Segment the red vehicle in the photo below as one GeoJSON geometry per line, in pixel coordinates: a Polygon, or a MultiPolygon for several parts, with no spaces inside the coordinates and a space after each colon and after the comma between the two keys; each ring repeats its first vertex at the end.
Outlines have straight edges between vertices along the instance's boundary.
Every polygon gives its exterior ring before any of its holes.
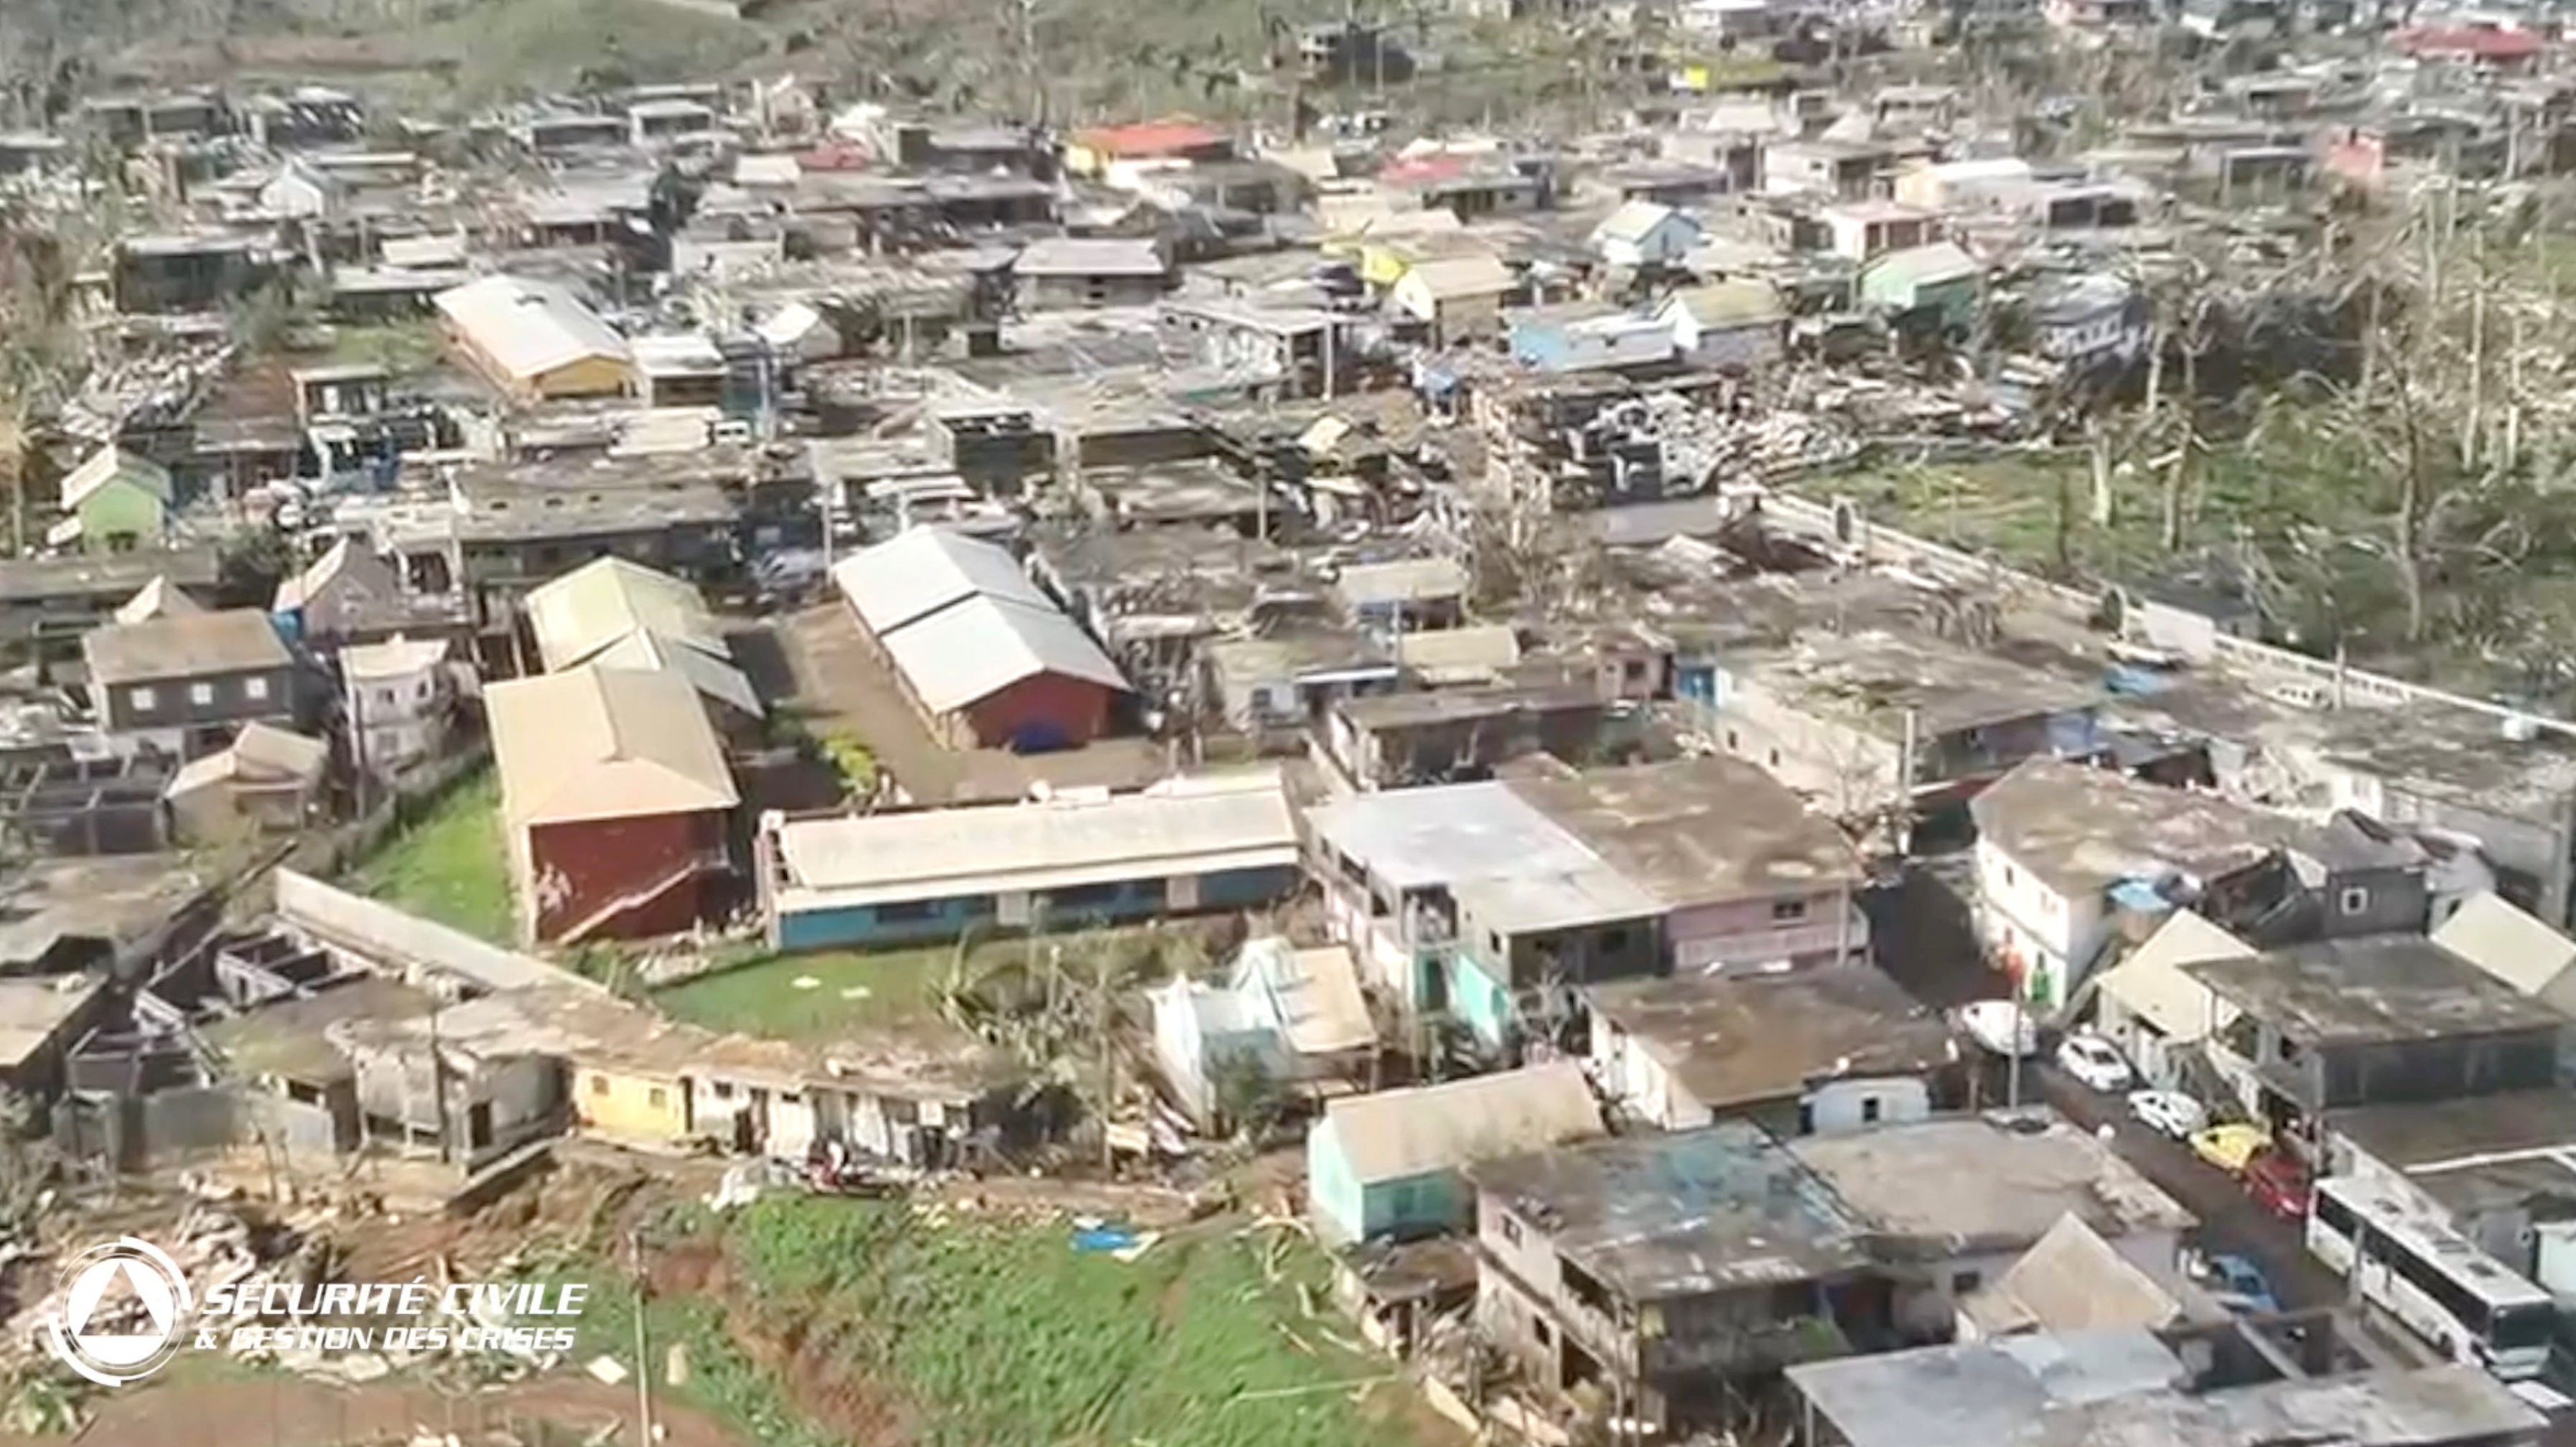
{"type": "Polygon", "coordinates": [[[2287,1221],[2298,1222],[2308,1215],[2312,1184],[2307,1170],[2295,1156],[2277,1147],[2267,1147],[2255,1152],[2243,1171],[2244,1186],[2257,1202],[2273,1214],[2287,1221]]]}

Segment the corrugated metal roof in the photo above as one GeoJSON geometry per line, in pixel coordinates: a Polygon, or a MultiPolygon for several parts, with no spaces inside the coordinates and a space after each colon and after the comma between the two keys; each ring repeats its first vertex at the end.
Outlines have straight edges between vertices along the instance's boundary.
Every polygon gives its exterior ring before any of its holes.
{"type": "Polygon", "coordinates": [[[410,914],[283,867],[275,873],[275,907],[280,918],[298,933],[314,936],[357,953],[375,967],[395,969],[417,982],[424,976],[452,976],[492,992],[563,986],[580,993],[600,993],[599,985],[537,957],[497,946],[448,926],[410,914]]]}
{"type": "Polygon", "coordinates": [[[721,628],[696,589],[684,581],[621,558],[607,556],[551,581],[529,593],[525,606],[543,665],[551,673],[587,663],[631,634],[645,630],[722,660],[730,656],[721,628]]]}
{"type": "Polygon", "coordinates": [[[111,444],[91,454],[81,465],[65,476],[59,488],[60,506],[72,511],[109,483],[123,478],[167,503],[173,496],[173,479],[168,470],[150,459],[111,444]]]}
{"type": "Polygon", "coordinates": [[[972,596],[983,595],[1040,608],[1052,606],[1006,549],[944,528],[915,527],[849,557],[832,569],[835,583],[870,630],[880,636],[972,596]]]}
{"type": "Polygon", "coordinates": [[[2576,942],[2489,890],[2471,899],[2429,937],[2491,977],[2529,996],[2546,995],[2576,963],[2576,942]]]}
{"type": "Polygon", "coordinates": [[[1031,243],[1018,255],[1013,268],[1019,276],[1164,276],[1171,268],[1154,243],[1141,238],[1044,238],[1031,243]]]}
{"type": "Polygon", "coordinates": [[[1502,1157],[1600,1136],[1604,1130],[1598,1105],[1579,1063],[1555,1062],[1435,1085],[1332,1100],[1326,1113],[1353,1176],[1364,1184],[1399,1180],[1459,1167],[1478,1159],[1502,1157]]]}
{"type": "Polygon", "coordinates": [[[533,379],[580,361],[601,358],[630,364],[633,356],[627,341],[587,305],[554,283],[500,275],[487,277],[439,294],[433,299],[441,312],[484,355],[517,379],[533,379]]]}
{"type": "Polygon", "coordinates": [[[759,695],[747,676],[736,666],[647,629],[631,632],[592,657],[589,661],[597,667],[649,671],[669,670],[682,675],[699,693],[755,718],[764,712],[759,695]]]}
{"type": "Polygon", "coordinates": [[[883,636],[883,644],[923,705],[933,713],[949,713],[989,697],[1012,684],[1042,673],[1058,673],[1123,691],[1130,686],[1117,666],[1081,628],[1051,606],[1029,606],[979,595],[957,603],[883,636]]]}
{"type": "Polygon", "coordinates": [[[2099,977],[2094,988],[2152,1026],[2167,1039],[2180,1045],[2195,1041],[2232,1022],[2240,1012],[2232,1005],[2220,1000],[2181,967],[2203,961],[2250,958],[2256,953],[2251,946],[2193,911],[2176,912],[2127,958],[2099,977]]]}
{"type": "Polygon", "coordinates": [[[739,801],[721,746],[689,682],[675,672],[588,668],[492,685],[484,694],[503,795],[503,817],[512,827],[729,809],[739,801]]]}
{"type": "Polygon", "coordinates": [[[265,612],[253,608],[211,613],[166,614],[142,622],[101,627],[84,636],[83,647],[92,683],[110,684],[200,677],[217,673],[257,671],[288,666],[292,656],[265,612]]]}
{"type": "Polygon", "coordinates": [[[789,880],[780,898],[785,909],[862,902],[858,897],[907,899],[1046,887],[1033,881],[1075,872],[1112,880],[1295,862],[1297,843],[1295,817],[1277,771],[1261,770],[1101,799],[1059,799],[1020,805],[793,821],[778,829],[779,858],[789,880]]]}
{"type": "Polygon", "coordinates": [[[1469,254],[1416,262],[1407,274],[1425,296],[1442,301],[1482,296],[1499,296],[1512,288],[1512,276],[1499,257],[1483,254],[1469,254]]]}
{"type": "Polygon", "coordinates": [[[116,610],[114,621],[121,624],[141,623],[157,618],[201,614],[207,611],[197,600],[174,584],[165,575],[156,577],[116,610]]]}

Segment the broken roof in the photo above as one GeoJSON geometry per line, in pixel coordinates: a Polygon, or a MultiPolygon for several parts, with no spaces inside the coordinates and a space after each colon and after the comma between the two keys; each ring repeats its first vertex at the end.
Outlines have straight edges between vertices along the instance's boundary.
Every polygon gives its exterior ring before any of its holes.
{"type": "Polygon", "coordinates": [[[1970,802],[1979,837],[2064,896],[2089,896],[2124,880],[2181,874],[2199,883],[2224,876],[2286,848],[2312,853],[2326,847],[2319,825],[2213,794],[2152,784],[2112,770],[2047,758],[2026,760],[1970,802]]]}
{"type": "Polygon", "coordinates": [[[291,664],[292,656],[266,613],[253,608],[210,613],[169,614],[141,622],[106,625],[83,636],[83,646],[91,681],[99,686],[283,669],[291,664]]]}
{"type": "Polygon", "coordinates": [[[258,1005],[243,1013],[199,1027],[199,1034],[233,1073],[242,1077],[319,1084],[350,1078],[354,1071],[348,1058],[332,1043],[329,1028],[342,1020],[398,1021],[426,1015],[436,1007],[435,997],[391,978],[366,974],[334,983],[308,994],[258,1005]]]}
{"type": "Polygon", "coordinates": [[[506,820],[513,827],[732,809],[739,800],[722,748],[690,683],[676,673],[583,667],[568,672],[495,684],[484,692],[506,820]]]}
{"type": "Polygon", "coordinates": [[[2305,1046],[2356,1045],[2567,1028],[2570,1018],[2496,980],[2433,940],[2406,933],[2314,941],[2246,959],[2198,961],[2183,968],[2218,996],[2305,1046]]]}
{"type": "MultiPolygon", "coordinates": [[[[1751,658],[1748,674],[1766,691],[1818,717],[1839,719],[1891,742],[1902,735],[1910,711],[1923,738],[2000,722],[2085,710],[2098,705],[2106,695],[2098,683],[2086,684],[1985,651],[1924,636],[1871,629],[1847,633],[1803,631],[1775,651],[1751,658]]],[[[1921,600],[1920,592],[1898,586],[1893,591],[1921,600]]]]}
{"type": "Polygon", "coordinates": [[[1740,1120],[1690,1131],[1639,1135],[1474,1163],[1466,1171],[1479,1194],[1547,1236],[1556,1253],[1632,1302],[1807,1282],[1865,1267],[1864,1225],[1834,1190],[1767,1133],[1740,1120]]]}
{"type": "Polygon", "coordinates": [[[1788,972],[1684,976],[1600,985],[1586,992],[1593,1014],[1636,1041],[1699,1105],[1718,1112],[1799,1096],[1821,1080],[1919,1074],[1940,1068],[1956,1057],[1949,1028],[1938,1014],[1924,1009],[1874,965],[1859,963],[1788,972]]]}
{"type": "Polygon", "coordinates": [[[1562,1145],[1600,1135],[1604,1127],[1593,1092],[1578,1063],[1558,1061],[1440,1084],[1332,1099],[1324,1116],[1354,1177],[1364,1184],[1392,1182],[1455,1169],[1483,1159],[1562,1145]]]}

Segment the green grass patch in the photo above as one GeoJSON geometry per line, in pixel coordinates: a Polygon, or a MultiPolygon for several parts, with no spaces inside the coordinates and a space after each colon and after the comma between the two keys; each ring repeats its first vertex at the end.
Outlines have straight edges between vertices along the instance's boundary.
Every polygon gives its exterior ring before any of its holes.
{"type": "MultiPolygon", "coordinates": [[[[1067,1227],[970,1220],[933,1226],[898,1204],[770,1196],[741,1212],[728,1230],[735,1269],[762,1301],[803,1317],[852,1376],[888,1383],[900,1394],[914,1440],[928,1447],[1048,1447],[1068,1443],[1153,1443],[1160,1447],[1334,1447],[1397,1439],[1399,1432],[1346,1386],[1385,1375],[1384,1364],[1337,1347],[1295,1305],[1294,1285],[1321,1282],[1322,1260],[1299,1246],[1288,1281],[1266,1280],[1256,1246],[1215,1225],[1173,1235],[1132,1263],[1073,1251],[1067,1227]]],[[[1399,1387],[1381,1387],[1392,1409],[1399,1387]]]]}
{"type": "Polygon", "coordinates": [[[496,775],[487,770],[450,788],[429,810],[351,872],[349,885],[357,892],[498,943],[513,943],[517,936],[512,880],[500,822],[500,791],[496,775]]]}
{"type": "Polygon", "coordinates": [[[672,1016],[707,1028],[798,1040],[828,1040],[846,1037],[854,1031],[925,1024],[938,1018],[933,994],[950,969],[951,947],[933,946],[916,949],[875,952],[839,952],[775,956],[728,968],[655,992],[654,1003],[672,1016]]]}

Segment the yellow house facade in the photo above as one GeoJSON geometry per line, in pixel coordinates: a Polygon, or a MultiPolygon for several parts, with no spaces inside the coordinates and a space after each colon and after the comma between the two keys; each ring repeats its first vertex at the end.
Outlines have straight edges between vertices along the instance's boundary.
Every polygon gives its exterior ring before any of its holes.
{"type": "Polygon", "coordinates": [[[576,1059],[568,1061],[574,1119],[580,1130],[621,1144],[679,1145],[695,1137],[692,1093],[684,1077],[644,1071],[598,1059],[576,1059]]]}

